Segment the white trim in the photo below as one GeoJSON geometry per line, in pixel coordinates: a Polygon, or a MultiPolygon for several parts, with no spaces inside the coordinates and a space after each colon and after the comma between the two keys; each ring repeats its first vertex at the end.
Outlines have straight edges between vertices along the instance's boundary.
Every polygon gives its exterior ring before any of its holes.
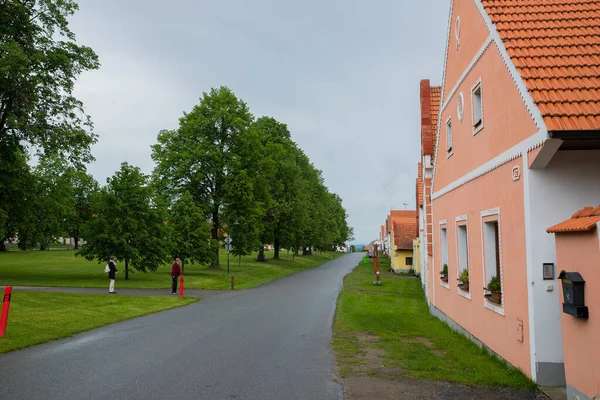
{"type": "Polygon", "coordinates": [[[455,217],[455,222],[458,222],[467,221],[468,217],[467,215],[463,215],[455,217]]]}
{"type": "MultiPolygon", "coordinates": [[[[465,226],[466,228],[467,254],[466,252],[467,264],[467,269],[469,272],[469,276],[471,275],[470,260],[470,248],[468,240],[469,236],[468,217],[467,215],[463,215],[455,217],[455,226],[456,248],[456,260],[457,282],[461,272],[460,262],[460,258],[459,256],[460,252],[459,245],[460,247],[458,230],[459,226],[465,226]]],[[[471,291],[464,291],[457,286],[457,293],[463,297],[471,300],[471,291]]]]}
{"type": "Polygon", "coordinates": [[[444,280],[439,279],[439,275],[438,273],[438,278],[440,282],[440,286],[441,286],[449,290],[450,289],[449,285],[450,284],[443,281],[444,280]]]}
{"type": "Polygon", "coordinates": [[[522,161],[523,165],[523,174],[522,174],[524,193],[524,210],[525,238],[526,256],[527,290],[529,334],[530,354],[530,368],[531,378],[534,382],[537,380],[536,355],[535,351],[536,347],[536,333],[535,318],[534,295],[534,289],[533,285],[535,273],[534,275],[532,260],[533,256],[531,239],[532,235],[531,206],[529,177],[530,171],[526,166],[529,165],[528,160],[529,156],[528,152],[524,152],[522,161]]]}
{"type": "Polygon", "coordinates": [[[458,50],[460,46],[460,39],[461,25],[460,16],[457,16],[455,22],[455,34],[456,46],[456,50],[458,50]]]}
{"type": "Polygon", "coordinates": [[[465,110],[464,101],[464,97],[463,92],[458,93],[457,102],[457,115],[459,122],[463,123],[464,115],[464,108],[465,110]]]}
{"type": "Polygon", "coordinates": [[[447,226],[447,221],[445,218],[444,220],[440,220],[439,223],[440,227],[442,225],[444,225],[446,224],[447,226]]]}
{"type": "MultiPolygon", "coordinates": [[[[484,42],[482,46],[478,51],[462,74],[459,78],[454,86],[446,98],[446,101],[442,103],[440,110],[439,115],[445,110],[449,102],[452,98],[459,87],[467,77],[476,64],[483,55],[489,46],[492,42],[492,38],[490,34],[484,42]]],[[[445,80],[445,73],[443,78],[445,80]]]]}
{"type": "Polygon", "coordinates": [[[471,96],[470,94],[471,100],[471,116],[472,134],[473,136],[483,129],[484,125],[483,108],[483,101],[482,80],[481,75],[470,89],[471,96]],[[480,93],[480,106],[481,122],[479,126],[475,128],[474,122],[475,112],[474,93],[479,87],[480,93]]]}
{"type": "Polygon", "coordinates": [[[500,208],[498,207],[496,208],[494,208],[486,210],[481,211],[480,216],[482,218],[495,215],[499,215],[500,211],[500,208]]]}
{"type": "MultiPolygon", "coordinates": [[[[431,194],[432,201],[444,195],[489,172],[503,165],[520,157],[527,152],[528,148],[544,141],[543,137],[546,133],[539,131],[537,133],[531,136],[509,149],[466,174],[439,190],[431,194]]],[[[432,179],[432,187],[434,183],[432,179]]]]}
{"type": "Polygon", "coordinates": [[[503,281],[503,266],[502,243],[501,218],[500,207],[490,209],[481,211],[480,214],[480,223],[482,258],[482,275],[484,278],[484,284],[487,284],[487,266],[485,260],[486,243],[484,236],[485,223],[483,220],[484,218],[497,215],[498,235],[498,241],[499,265],[501,288],[502,290],[501,305],[494,305],[484,297],[483,299],[484,307],[493,311],[503,316],[505,315],[504,310],[506,290],[503,281]]]}
{"type": "MultiPolygon", "coordinates": [[[[442,86],[440,96],[440,107],[443,103],[443,99],[445,86],[445,81],[447,65],[448,56],[450,41],[450,36],[452,24],[452,20],[454,1],[452,0],[450,4],[448,19],[447,26],[446,42],[444,59],[444,63],[442,81],[442,86]]],[[[438,119],[438,134],[439,132],[439,117],[438,119]]],[[[447,96],[451,98],[451,95],[447,96]]],[[[440,113],[441,115],[441,108],[440,113]]]]}

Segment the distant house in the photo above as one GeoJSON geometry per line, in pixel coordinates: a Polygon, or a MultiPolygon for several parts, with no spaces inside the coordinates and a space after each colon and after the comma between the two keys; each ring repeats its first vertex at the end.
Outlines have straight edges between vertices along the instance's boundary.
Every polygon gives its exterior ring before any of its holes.
{"type": "Polygon", "coordinates": [[[414,210],[404,212],[405,217],[398,217],[393,221],[392,234],[394,239],[390,255],[391,267],[394,272],[408,272],[415,269],[413,249],[413,240],[415,239],[416,225],[415,217],[416,213],[414,210]]]}
{"type": "Polygon", "coordinates": [[[437,138],[437,124],[440,105],[441,86],[431,86],[429,80],[420,80],[420,111],[421,115],[420,152],[420,163],[418,163],[418,173],[416,185],[417,223],[417,231],[418,241],[415,247],[415,252],[418,252],[419,266],[417,270],[421,276],[421,280],[426,293],[428,293],[432,278],[429,267],[432,261],[433,253],[433,233],[431,193],[433,172],[434,149],[437,138]]]}
{"type": "MultiPolygon", "coordinates": [[[[558,259],[552,235],[546,233],[547,228],[569,218],[574,209],[600,202],[600,90],[600,5],[597,0],[536,1],[531,0],[453,0],[450,13],[431,188],[433,242],[427,268],[427,295],[432,313],[481,343],[541,385],[565,385],[565,363],[569,359],[563,346],[565,329],[561,325],[560,291],[556,268],[577,268],[564,256],[558,259]],[[463,271],[468,272],[468,286],[464,286],[458,279],[463,271]],[[439,279],[445,264],[448,268],[447,279],[439,279]]],[[[419,220],[426,233],[428,225],[427,166],[423,160],[423,209],[427,217],[419,220]]],[[[577,362],[588,365],[600,365],[597,353],[590,351],[577,362]]],[[[560,257],[562,238],[557,236],[560,257]]]]}

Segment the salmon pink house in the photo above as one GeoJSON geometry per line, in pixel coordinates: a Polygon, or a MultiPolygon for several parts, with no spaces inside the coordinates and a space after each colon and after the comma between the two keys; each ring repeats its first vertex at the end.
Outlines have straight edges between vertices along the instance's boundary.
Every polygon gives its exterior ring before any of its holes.
{"type": "MultiPolygon", "coordinates": [[[[600,202],[600,2],[593,0],[453,0],[451,6],[431,179],[432,231],[432,258],[428,266],[426,291],[432,313],[481,343],[541,385],[565,385],[565,355],[559,303],[561,293],[554,239],[545,229],[571,217],[574,210],[600,202]]],[[[420,222],[421,230],[426,232],[427,220],[420,222]]],[[[422,199],[426,212],[428,198],[422,199]]]]}

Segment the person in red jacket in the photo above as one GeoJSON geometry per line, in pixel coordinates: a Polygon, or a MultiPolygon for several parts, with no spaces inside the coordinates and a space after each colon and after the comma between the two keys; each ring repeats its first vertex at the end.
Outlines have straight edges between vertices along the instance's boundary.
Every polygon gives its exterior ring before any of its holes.
{"type": "Polygon", "coordinates": [[[172,278],[172,294],[177,294],[177,285],[178,279],[181,273],[181,269],[180,267],[181,261],[178,257],[176,259],[172,266],[172,270],[171,274],[172,278]]]}

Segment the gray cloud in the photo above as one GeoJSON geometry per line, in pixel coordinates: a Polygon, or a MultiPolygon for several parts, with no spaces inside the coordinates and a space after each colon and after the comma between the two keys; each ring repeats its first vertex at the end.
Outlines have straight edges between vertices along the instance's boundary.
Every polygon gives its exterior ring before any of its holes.
{"type": "Polygon", "coordinates": [[[154,168],[149,149],[161,129],[175,128],[183,111],[190,110],[204,91],[216,86],[226,85],[247,103],[256,116],[269,115],[287,124],[295,140],[322,171],[329,188],[342,196],[358,243],[375,239],[390,207],[403,208],[403,202],[415,207],[414,185],[419,155],[419,79],[428,78],[438,85],[441,80],[449,0],[421,0],[417,2],[384,0],[374,1],[345,0],[290,2],[267,0],[213,2],[192,0],[160,1],[80,0],[80,10],[71,22],[80,43],[93,47],[100,57],[102,69],[83,74],[75,92],[93,119],[100,142],[92,149],[97,161],[89,169],[101,183],[116,171],[123,160],[136,165],[148,173],[154,168]]]}

